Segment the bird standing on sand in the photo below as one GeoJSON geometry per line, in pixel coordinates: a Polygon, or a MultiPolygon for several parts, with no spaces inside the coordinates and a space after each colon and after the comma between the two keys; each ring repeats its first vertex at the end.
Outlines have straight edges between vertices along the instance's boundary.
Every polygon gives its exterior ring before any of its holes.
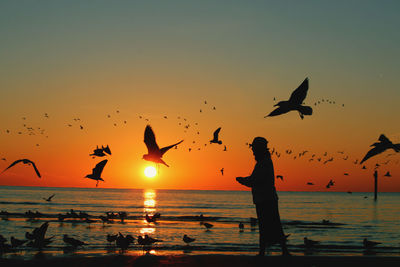
{"type": "Polygon", "coordinates": [[[304,117],[304,115],[312,115],[313,111],[311,107],[309,106],[303,106],[302,104],[305,99],[307,95],[308,87],[309,87],[308,78],[306,78],[303,82],[291,95],[288,101],[281,101],[274,105],[279,107],[274,110],[268,115],[263,118],[265,118],[271,116],[275,116],[283,114],[290,112],[288,111],[296,110],[298,111],[301,118],[302,120],[304,117]]]}
{"type": "Polygon", "coordinates": [[[222,142],[223,141],[219,140],[219,133],[221,129],[221,127],[218,128],[218,129],[214,131],[213,135],[213,139],[209,141],[211,142],[209,143],[213,143],[222,144],[222,142]]]}
{"type": "Polygon", "coordinates": [[[306,237],[304,237],[304,245],[307,247],[312,247],[320,243],[320,241],[317,241],[309,239],[306,237]]]}
{"type": "Polygon", "coordinates": [[[189,245],[191,243],[195,241],[196,239],[190,237],[185,234],[184,233],[183,240],[184,242],[189,245]]]}
{"type": "Polygon", "coordinates": [[[361,164],[365,161],[372,157],[381,153],[388,149],[392,149],[396,152],[400,152],[400,144],[394,144],[383,134],[381,134],[378,140],[380,141],[371,145],[372,148],[372,146],[375,148],[373,148],[367,152],[367,153],[360,163],[361,164]]]}
{"type": "Polygon", "coordinates": [[[92,179],[97,181],[96,186],[97,188],[99,181],[104,181],[102,177],[101,179],[101,174],[105,166],[108,161],[109,160],[104,160],[96,164],[95,168],[92,169],[92,174],[89,174],[84,177],[87,178],[92,179]]]}
{"type": "Polygon", "coordinates": [[[50,202],[55,195],[54,193],[52,196],[51,194],[51,196],[47,198],[43,198],[45,201],[50,202]]]}
{"type": "Polygon", "coordinates": [[[25,164],[32,165],[38,177],[41,178],[41,176],[34,162],[28,159],[20,159],[15,161],[10,165],[2,172],[4,172],[8,169],[21,162],[25,164]]]}
{"type": "Polygon", "coordinates": [[[143,159],[156,163],[161,163],[168,167],[169,167],[162,159],[162,157],[168,150],[184,141],[182,140],[177,143],[160,149],[156,142],[155,134],[154,133],[150,125],[147,125],[145,129],[144,138],[144,143],[145,143],[148,150],[148,154],[143,155],[143,159]]]}
{"type": "Polygon", "coordinates": [[[71,245],[71,246],[76,248],[76,247],[80,246],[87,245],[87,244],[77,239],[70,237],[69,238],[67,234],[64,234],[63,239],[63,240],[66,244],[71,245]]]}
{"type": "Polygon", "coordinates": [[[378,244],[382,244],[380,242],[370,241],[366,239],[368,238],[364,238],[363,243],[364,248],[366,249],[370,249],[378,245],[378,244]]]}
{"type": "Polygon", "coordinates": [[[200,223],[205,226],[207,230],[207,231],[213,227],[213,224],[207,223],[208,222],[202,223],[204,222],[200,223]]]}

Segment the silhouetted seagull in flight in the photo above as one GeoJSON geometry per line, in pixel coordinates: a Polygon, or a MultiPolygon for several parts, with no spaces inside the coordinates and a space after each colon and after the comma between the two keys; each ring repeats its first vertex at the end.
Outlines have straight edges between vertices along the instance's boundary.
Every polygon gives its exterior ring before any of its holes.
{"type": "Polygon", "coordinates": [[[301,118],[302,120],[304,117],[304,115],[312,115],[313,111],[311,107],[309,106],[303,106],[302,104],[306,97],[309,85],[308,82],[308,78],[306,78],[303,82],[291,95],[288,101],[282,101],[278,102],[275,106],[279,106],[276,109],[266,116],[264,118],[271,116],[275,116],[283,114],[290,112],[288,111],[296,110],[298,111],[301,118]]]}
{"type": "Polygon", "coordinates": [[[93,153],[88,155],[93,156],[102,157],[107,155],[105,154],[103,148],[98,148],[98,146],[93,152],[93,153]]]}
{"type": "Polygon", "coordinates": [[[196,240],[196,239],[190,237],[185,234],[183,237],[183,241],[187,244],[188,244],[188,245],[196,240]]]}
{"type": "Polygon", "coordinates": [[[311,182],[307,182],[307,185],[313,185],[315,184],[311,182]]]}
{"type": "Polygon", "coordinates": [[[391,175],[389,171],[383,176],[387,177],[391,177],[391,175]]]}
{"type": "Polygon", "coordinates": [[[111,151],[108,145],[105,147],[102,146],[102,150],[109,155],[111,155],[111,151]]]}
{"type": "Polygon", "coordinates": [[[276,177],[277,179],[281,179],[283,182],[283,176],[281,175],[277,175],[276,177]]]}
{"type": "Polygon", "coordinates": [[[50,202],[55,195],[54,193],[52,196],[51,194],[51,196],[47,198],[43,198],[45,201],[50,202]]]}
{"type": "Polygon", "coordinates": [[[211,142],[209,143],[213,143],[222,144],[222,142],[223,141],[219,140],[219,133],[221,129],[221,127],[218,128],[218,129],[214,131],[213,135],[213,139],[209,141],[211,142]]]}
{"type": "Polygon", "coordinates": [[[150,125],[147,125],[145,129],[144,137],[144,141],[146,145],[148,150],[148,154],[143,155],[143,159],[154,162],[155,163],[161,163],[168,167],[169,167],[162,159],[162,157],[168,150],[177,145],[184,141],[183,140],[179,141],[180,142],[174,144],[160,149],[156,142],[156,140],[155,135],[150,125]]]}
{"type": "Polygon", "coordinates": [[[20,159],[15,161],[2,172],[4,172],[8,169],[21,162],[25,164],[31,164],[33,167],[38,177],[41,178],[41,176],[35,164],[35,163],[28,159],[20,159]]]}
{"type": "Polygon", "coordinates": [[[87,178],[92,179],[97,181],[96,186],[97,188],[99,181],[105,181],[101,178],[101,174],[108,160],[104,160],[96,164],[95,168],[92,169],[92,174],[89,174],[84,177],[87,178]]]}
{"type": "Polygon", "coordinates": [[[223,167],[220,171],[223,176],[224,174],[224,169],[223,167]]]}
{"type": "Polygon", "coordinates": [[[377,142],[371,145],[371,146],[375,147],[370,150],[367,153],[360,163],[361,164],[368,159],[383,152],[388,149],[392,149],[396,152],[400,152],[400,144],[394,144],[383,134],[381,134],[379,138],[379,141],[381,142],[377,142]]]}

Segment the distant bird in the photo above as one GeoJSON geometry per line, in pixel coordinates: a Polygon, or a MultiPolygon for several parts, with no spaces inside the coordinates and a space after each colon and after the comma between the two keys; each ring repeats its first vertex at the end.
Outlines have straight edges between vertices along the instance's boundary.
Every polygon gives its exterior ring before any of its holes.
{"type": "Polygon", "coordinates": [[[281,175],[277,175],[276,177],[277,179],[281,179],[283,182],[283,176],[281,175]]]}
{"type": "Polygon", "coordinates": [[[213,226],[214,225],[206,222],[204,223],[202,223],[206,228],[208,230],[212,228],[213,226]]]}
{"type": "Polygon", "coordinates": [[[28,159],[20,159],[15,161],[10,165],[2,172],[4,172],[8,169],[21,162],[25,164],[32,165],[38,177],[41,178],[41,176],[35,164],[35,163],[28,159]]]}
{"type": "Polygon", "coordinates": [[[63,241],[67,244],[72,246],[75,247],[86,245],[87,245],[87,244],[77,239],[70,237],[69,238],[67,234],[64,234],[63,239],[63,241]]]}
{"type": "Polygon", "coordinates": [[[162,242],[162,240],[152,238],[147,235],[145,235],[144,239],[142,236],[138,236],[138,244],[144,246],[149,246],[153,244],[158,242],[162,242]]]}
{"type": "Polygon", "coordinates": [[[222,142],[223,141],[219,140],[219,133],[221,129],[221,127],[218,128],[218,129],[214,131],[213,135],[213,139],[209,141],[211,142],[209,143],[213,143],[222,144],[222,142]]]}
{"type": "Polygon", "coordinates": [[[330,180],[326,186],[326,188],[329,188],[335,184],[336,183],[332,180],[330,180]]]}
{"type": "Polygon", "coordinates": [[[156,142],[156,139],[153,131],[150,125],[147,125],[145,129],[144,137],[144,141],[146,145],[148,150],[148,154],[143,155],[143,159],[154,162],[155,163],[161,163],[168,167],[169,167],[162,159],[162,157],[168,150],[177,145],[184,141],[183,140],[179,141],[179,142],[169,146],[160,149],[156,142]]]}
{"type": "Polygon", "coordinates": [[[197,239],[191,238],[185,234],[184,233],[183,240],[184,242],[189,245],[191,243],[195,241],[197,239]]]}
{"type": "Polygon", "coordinates": [[[368,238],[364,238],[363,242],[364,248],[369,249],[370,249],[378,245],[378,244],[382,244],[380,242],[370,241],[366,239],[368,238]]]}
{"type": "Polygon", "coordinates": [[[224,174],[224,169],[223,167],[220,171],[223,176],[224,174]]]}
{"type": "Polygon", "coordinates": [[[107,241],[110,243],[115,242],[117,240],[118,234],[113,235],[107,234],[107,241]]]}
{"type": "Polygon", "coordinates": [[[264,118],[271,116],[275,116],[283,114],[290,112],[288,111],[296,110],[298,111],[301,118],[302,120],[304,117],[304,115],[312,115],[313,111],[311,107],[307,106],[303,106],[302,104],[306,97],[309,85],[308,82],[308,78],[306,78],[303,82],[291,95],[288,101],[282,101],[278,102],[275,106],[279,106],[277,108],[264,118]]]}
{"type": "Polygon", "coordinates": [[[21,240],[17,239],[12,236],[11,237],[11,245],[13,248],[18,247],[26,243],[27,242],[29,241],[27,240],[21,240]]]}
{"type": "Polygon", "coordinates": [[[307,185],[313,185],[315,184],[311,182],[307,182],[307,185]]]}
{"type": "Polygon", "coordinates": [[[348,173],[344,173],[345,177],[346,176],[350,175],[348,173]]]}
{"type": "Polygon", "coordinates": [[[388,149],[392,149],[396,152],[400,152],[400,144],[394,144],[383,134],[381,134],[378,140],[380,141],[371,145],[371,146],[375,147],[370,150],[367,153],[360,163],[361,164],[365,161],[372,157],[381,153],[388,149]]]}
{"type": "Polygon", "coordinates": [[[54,193],[52,196],[51,194],[51,196],[47,198],[43,198],[45,201],[50,202],[55,195],[54,193]]]}
{"type": "Polygon", "coordinates": [[[320,241],[317,241],[309,239],[306,237],[304,237],[304,245],[307,247],[312,247],[320,243],[320,241]]]}
{"type": "Polygon", "coordinates": [[[227,148],[225,144],[224,146],[224,150],[222,151],[227,151],[227,148]]]}
{"type": "Polygon", "coordinates": [[[155,215],[151,216],[149,216],[146,212],[145,218],[148,223],[152,223],[151,222],[155,223],[157,219],[158,218],[153,216],[155,215]]]}
{"type": "Polygon", "coordinates": [[[362,169],[366,169],[366,166],[363,166],[362,169]]]}
{"type": "Polygon", "coordinates": [[[101,174],[105,166],[108,161],[109,160],[104,160],[96,164],[95,168],[92,169],[92,174],[89,174],[84,177],[87,178],[92,179],[97,181],[96,186],[97,188],[99,181],[104,181],[102,177],[101,179],[101,174]]]}
{"type": "Polygon", "coordinates": [[[239,224],[240,225],[238,225],[240,230],[243,231],[244,229],[244,225],[241,221],[239,224]]]}
{"type": "Polygon", "coordinates": [[[102,150],[109,155],[111,155],[111,151],[108,145],[105,147],[102,146],[102,150]]]}
{"type": "Polygon", "coordinates": [[[389,171],[383,176],[388,177],[392,177],[389,171]]]}

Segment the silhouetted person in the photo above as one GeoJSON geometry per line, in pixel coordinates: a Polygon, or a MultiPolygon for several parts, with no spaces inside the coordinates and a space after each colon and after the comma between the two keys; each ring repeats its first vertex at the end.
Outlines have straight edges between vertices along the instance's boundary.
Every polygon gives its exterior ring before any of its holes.
{"type": "Polygon", "coordinates": [[[253,202],[256,206],[256,210],[258,219],[260,238],[259,240],[260,244],[259,255],[264,256],[266,247],[276,243],[280,243],[283,255],[289,255],[289,251],[287,249],[285,236],[282,227],[278,207],[278,198],[275,187],[274,180],[275,178],[273,165],[270,153],[267,146],[267,140],[262,137],[256,137],[251,145],[256,164],[252,173],[249,177],[237,177],[236,179],[239,183],[252,188],[253,202]]]}

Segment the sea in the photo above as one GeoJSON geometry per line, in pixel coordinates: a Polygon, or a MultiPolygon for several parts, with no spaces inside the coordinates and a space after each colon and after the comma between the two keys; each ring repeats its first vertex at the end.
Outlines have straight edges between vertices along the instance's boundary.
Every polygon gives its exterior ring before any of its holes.
{"type": "MultiPolygon", "coordinates": [[[[54,236],[53,242],[39,253],[54,257],[62,257],[78,255],[95,256],[121,253],[136,255],[147,253],[158,255],[170,255],[183,254],[188,255],[213,254],[255,255],[258,251],[258,227],[250,223],[251,219],[256,217],[255,208],[252,202],[251,192],[247,191],[162,190],[148,189],[55,188],[42,187],[22,187],[0,186],[0,211],[7,211],[9,215],[0,216],[0,234],[9,240],[11,236],[20,239],[25,239],[25,234],[47,221],[49,225],[46,237],[54,236]],[[123,251],[106,241],[106,234],[131,234],[134,237],[146,235],[161,240],[145,251],[135,241],[127,250],[123,251]],[[72,210],[76,213],[83,212],[88,213],[91,223],[87,222],[83,219],[66,219],[62,222],[58,220],[58,214],[64,214],[72,210]],[[127,212],[127,218],[123,221],[115,219],[108,223],[104,223],[98,218],[107,212],[127,212]],[[88,244],[76,249],[70,249],[63,241],[64,234],[83,241],[88,244]],[[145,221],[145,214],[161,213],[160,218],[154,223],[145,221]],[[42,213],[38,219],[27,218],[24,213],[29,211],[42,213]],[[189,246],[183,242],[183,234],[196,239],[189,246]],[[211,223],[213,227],[207,231],[203,222],[211,223]],[[55,195],[50,202],[44,200],[54,193],[55,195]],[[239,222],[244,224],[243,231],[238,228],[239,222]]],[[[373,193],[319,192],[279,192],[279,210],[285,234],[291,234],[288,238],[288,248],[293,255],[355,255],[400,256],[400,193],[379,193],[378,200],[374,201],[373,193]],[[363,246],[363,238],[381,243],[376,248],[366,250],[363,246]],[[321,242],[311,249],[304,246],[304,237],[321,242]]],[[[8,253],[0,254],[4,258],[17,258],[28,259],[34,257],[39,251],[34,248],[23,246],[8,253]]],[[[274,245],[267,250],[270,255],[280,255],[280,245],[274,245]]]]}

